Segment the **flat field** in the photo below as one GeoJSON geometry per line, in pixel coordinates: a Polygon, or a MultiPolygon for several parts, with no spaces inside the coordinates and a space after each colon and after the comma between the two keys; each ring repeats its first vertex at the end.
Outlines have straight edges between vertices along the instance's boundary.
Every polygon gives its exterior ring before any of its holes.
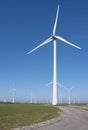
{"type": "Polygon", "coordinates": [[[87,105],[84,104],[80,104],[82,105],[71,105],[68,107],[78,108],[79,109],[88,110],[88,103],[87,105]]]}
{"type": "Polygon", "coordinates": [[[52,118],[57,117],[59,115],[60,111],[60,110],[52,106],[48,105],[32,104],[0,104],[0,130],[7,130],[11,128],[16,128],[22,126],[29,125],[40,122],[51,119],[52,118]]]}

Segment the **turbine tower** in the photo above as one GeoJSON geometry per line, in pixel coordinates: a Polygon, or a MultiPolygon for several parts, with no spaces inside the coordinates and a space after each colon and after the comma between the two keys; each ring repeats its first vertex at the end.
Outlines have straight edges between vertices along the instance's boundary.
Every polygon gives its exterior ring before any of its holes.
{"type": "Polygon", "coordinates": [[[16,102],[15,101],[15,97],[14,93],[16,90],[14,87],[14,80],[12,83],[12,103],[16,102]]]}
{"type": "Polygon", "coordinates": [[[26,54],[29,54],[33,52],[39,48],[45,45],[46,44],[47,44],[52,41],[54,42],[53,48],[54,54],[53,52],[54,57],[53,62],[53,92],[52,105],[57,105],[58,101],[57,102],[58,97],[57,90],[57,66],[56,53],[57,55],[56,50],[56,44],[57,46],[56,40],[59,40],[72,46],[78,49],[81,49],[79,46],[75,45],[70,42],[66,40],[60,36],[55,35],[56,31],[58,17],[59,11],[59,6],[58,4],[57,10],[56,17],[53,29],[53,33],[51,37],[50,37],[46,40],[33,49],[26,54]]]}
{"type": "Polygon", "coordinates": [[[68,92],[68,103],[70,106],[71,102],[71,92],[74,87],[70,87],[72,88],[66,88],[66,89],[68,92]]]}

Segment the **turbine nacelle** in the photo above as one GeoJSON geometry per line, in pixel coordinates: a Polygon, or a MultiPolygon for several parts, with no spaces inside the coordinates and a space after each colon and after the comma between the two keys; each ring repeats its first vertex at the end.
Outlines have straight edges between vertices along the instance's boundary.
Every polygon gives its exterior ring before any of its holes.
{"type": "Polygon", "coordinates": [[[52,37],[53,40],[56,40],[57,39],[54,34],[52,37]]]}

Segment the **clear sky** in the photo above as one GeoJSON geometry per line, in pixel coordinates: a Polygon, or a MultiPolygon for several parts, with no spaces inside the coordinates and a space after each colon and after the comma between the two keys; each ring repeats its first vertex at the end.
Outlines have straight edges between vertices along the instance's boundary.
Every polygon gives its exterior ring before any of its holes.
{"type": "MultiPolygon", "coordinates": [[[[13,79],[14,81],[14,86],[16,90],[15,95],[15,101],[28,101],[32,94],[34,98],[43,99],[48,99],[52,97],[52,85],[46,86],[47,83],[53,81],[53,42],[42,47],[29,55],[25,54],[29,51],[38,45],[52,35],[53,27],[55,19],[58,2],[60,5],[60,10],[58,22],[57,27],[56,34],[61,36],[73,43],[81,47],[82,51],[75,48],[63,43],[64,42],[57,41],[57,73],[58,81],[62,86],[67,87],[74,87],[74,88],[71,94],[71,98],[76,97],[76,100],[79,96],[80,101],[88,101],[88,0],[30,0],[0,0],[0,100],[12,100],[12,91],[11,93],[13,79]]],[[[58,87],[58,95],[62,94],[65,101],[67,96],[67,91],[63,88],[58,87]]]]}

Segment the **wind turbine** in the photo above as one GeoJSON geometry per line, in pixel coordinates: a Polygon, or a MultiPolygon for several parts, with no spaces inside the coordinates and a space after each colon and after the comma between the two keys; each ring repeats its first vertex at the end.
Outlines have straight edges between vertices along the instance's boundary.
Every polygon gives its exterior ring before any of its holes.
{"type": "Polygon", "coordinates": [[[68,92],[68,103],[70,106],[71,102],[71,92],[74,87],[69,87],[71,88],[65,88],[68,92]]]}
{"type": "Polygon", "coordinates": [[[46,40],[33,49],[26,54],[29,54],[33,52],[39,48],[47,44],[52,41],[54,42],[54,47],[53,45],[54,51],[53,49],[54,53],[53,68],[53,94],[52,105],[57,105],[58,101],[57,103],[58,96],[57,91],[57,67],[56,52],[56,40],[59,40],[72,46],[78,49],[82,49],[80,47],[64,39],[63,37],[55,35],[56,31],[57,24],[59,11],[59,6],[58,4],[57,10],[56,17],[53,29],[53,33],[51,37],[50,37],[46,40]]]}
{"type": "Polygon", "coordinates": [[[60,99],[59,104],[63,105],[62,104],[62,101],[63,103],[62,98],[62,93],[60,93],[59,96],[59,101],[60,99]]]}
{"type": "Polygon", "coordinates": [[[14,87],[14,80],[12,83],[12,103],[16,102],[14,101],[15,99],[14,93],[16,90],[14,87]]]}
{"type": "Polygon", "coordinates": [[[79,104],[80,103],[79,100],[79,96],[77,99],[77,103],[79,104]]]}
{"type": "MultiPolygon", "coordinates": [[[[62,105],[62,94],[60,92],[60,102],[62,105]]],[[[57,81],[57,86],[60,86],[62,88],[64,87],[58,82],[57,81]]],[[[48,86],[52,84],[53,84],[53,82],[49,82],[49,83],[45,85],[48,86]]],[[[58,101],[57,100],[57,102],[58,102],[58,101]]]]}
{"type": "Polygon", "coordinates": [[[73,99],[74,97],[74,105],[76,102],[76,97],[74,95],[73,99]]]}
{"type": "Polygon", "coordinates": [[[30,97],[30,103],[33,103],[33,94],[31,92],[30,97]]]}

